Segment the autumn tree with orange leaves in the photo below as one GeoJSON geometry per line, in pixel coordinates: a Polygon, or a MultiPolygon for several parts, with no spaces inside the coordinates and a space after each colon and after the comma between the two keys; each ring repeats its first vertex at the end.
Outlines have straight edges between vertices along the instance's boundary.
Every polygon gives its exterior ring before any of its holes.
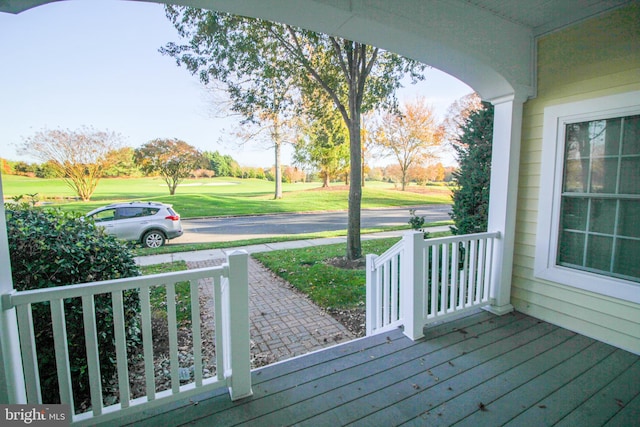
{"type": "Polygon", "coordinates": [[[433,157],[435,149],[440,146],[442,139],[442,133],[439,127],[432,107],[426,104],[424,99],[420,98],[412,103],[405,103],[398,113],[385,113],[376,128],[375,135],[376,143],[386,157],[394,157],[399,167],[402,189],[404,191],[409,181],[411,168],[418,165],[422,165],[426,160],[433,157]]]}
{"type": "Polygon", "coordinates": [[[104,171],[112,165],[114,160],[110,153],[121,146],[122,137],[116,133],[108,131],[100,131],[90,127],[83,127],[75,131],[58,129],[52,130],[45,129],[25,139],[19,147],[19,153],[30,155],[50,165],[57,176],[63,179],[83,201],[89,201],[104,171]]]}

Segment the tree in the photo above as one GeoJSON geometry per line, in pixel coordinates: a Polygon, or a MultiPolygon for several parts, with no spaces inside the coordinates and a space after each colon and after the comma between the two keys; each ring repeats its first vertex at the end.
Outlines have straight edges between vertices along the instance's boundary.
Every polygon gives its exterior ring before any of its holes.
{"type": "MultiPolygon", "coordinates": [[[[401,86],[400,80],[408,73],[415,79],[420,78],[425,66],[416,62],[365,44],[296,28],[290,26],[216,12],[180,7],[166,6],[167,15],[182,36],[190,39],[189,44],[181,46],[170,43],[162,51],[185,63],[193,73],[199,73],[201,79],[210,74],[212,69],[220,68],[220,73],[236,69],[239,64],[246,67],[247,72],[255,70],[271,70],[279,79],[290,72],[301,91],[311,92],[315,90],[325,91],[340,113],[349,132],[350,150],[350,180],[347,249],[347,259],[361,258],[360,217],[362,186],[360,126],[362,113],[379,106],[396,107],[395,90],[401,86]],[[282,55],[280,59],[275,63],[273,55],[282,55]],[[274,64],[283,64],[281,69],[274,64]]],[[[273,80],[264,79],[264,83],[269,83],[273,80]]]]}
{"type": "Polygon", "coordinates": [[[177,59],[178,65],[184,64],[192,74],[197,74],[205,85],[213,79],[223,83],[230,100],[230,109],[243,115],[242,130],[236,134],[244,141],[259,139],[266,134],[266,140],[273,144],[275,160],[275,199],[282,199],[282,145],[290,138],[291,120],[294,116],[295,94],[293,79],[296,74],[295,67],[278,41],[268,36],[266,28],[255,24],[260,21],[200,9],[166,6],[167,15],[183,38],[193,37],[188,45],[180,46],[170,43],[160,51],[177,59]]]}
{"type": "Polygon", "coordinates": [[[131,147],[122,147],[122,148],[110,151],[108,154],[110,162],[110,166],[104,170],[103,175],[105,177],[122,177],[141,176],[140,171],[138,167],[135,163],[134,155],[136,151],[131,147]]]}
{"type": "Polygon", "coordinates": [[[445,176],[446,172],[444,166],[439,162],[429,167],[429,179],[433,182],[442,182],[445,180],[445,176]]]}
{"type": "Polygon", "coordinates": [[[446,170],[442,163],[439,162],[434,164],[429,164],[426,166],[415,166],[411,168],[409,174],[411,180],[415,180],[418,185],[425,185],[429,182],[443,182],[445,179],[446,170]]]}
{"type": "Polygon", "coordinates": [[[447,110],[446,116],[441,125],[441,131],[444,141],[452,147],[455,146],[461,136],[462,128],[465,124],[468,117],[471,113],[483,107],[480,97],[475,93],[471,93],[453,102],[447,110]]]}
{"type": "Polygon", "coordinates": [[[453,192],[453,203],[451,215],[455,225],[450,228],[454,234],[468,234],[486,231],[488,218],[492,142],[493,134],[493,107],[490,103],[482,102],[480,109],[471,112],[464,121],[460,129],[460,136],[454,146],[460,167],[453,175],[453,181],[455,185],[453,192]]]}
{"type": "Polygon", "coordinates": [[[409,180],[409,172],[412,166],[422,164],[431,154],[430,149],[440,144],[441,137],[432,108],[426,105],[424,99],[419,99],[412,103],[406,103],[401,114],[388,113],[384,114],[376,132],[376,141],[386,155],[394,157],[400,169],[401,188],[404,191],[409,180]]]}
{"type": "Polygon", "coordinates": [[[232,165],[237,162],[229,155],[222,155],[217,151],[213,152],[205,151],[203,154],[206,163],[208,163],[207,168],[214,171],[216,176],[233,176],[232,171],[232,165]]]}
{"type": "Polygon", "coordinates": [[[0,158],[0,162],[1,166],[0,169],[1,173],[8,175],[10,175],[14,173],[13,168],[9,162],[5,159],[4,158],[0,158]]]}
{"type": "Polygon", "coordinates": [[[121,146],[121,135],[108,131],[99,131],[89,127],[83,127],[76,131],[66,130],[43,130],[30,137],[25,139],[19,147],[20,153],[34,156],[43,162],[48,162],[58,176],[64,180],[83,201],[89,201],[105,169],[109,168],[113,160],[108,154],[121,146]]]}
{"type": "Polygon", "coordinates": [[[318,171],[323,181],[323,188],[329,187],[330,180],[348,172],[349,157],[348,132],[340,115],[333,107],[332,103],[325,95],[324,102],[309,103],[299,126],[300,135],[295,145],[294,161],[301,165],[307,165],[318,171]]]}
{"type": "Polygon", "coordinates": [[[158,173],[161,175],[168,186],[170,195],[174,195],[177,187],[183,179],[189,177],[192,170],[197,168],[202,164],[203,160],[201,153],[194,147],[181,140],[175,139],[156,139],[147,143],[135,150],[135,159],[141,170],[147,174],[158,173]]]}

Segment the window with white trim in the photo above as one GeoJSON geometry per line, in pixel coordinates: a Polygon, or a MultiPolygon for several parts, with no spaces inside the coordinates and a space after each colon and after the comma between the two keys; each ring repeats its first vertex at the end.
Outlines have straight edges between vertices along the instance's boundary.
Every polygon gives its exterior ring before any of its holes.
{"type": "Polygon", "coordinates": [[[535,276],[626,300],[640,302],[640,92],[634,92],[545,108],[538,231],[536,249],[535,276]]]}

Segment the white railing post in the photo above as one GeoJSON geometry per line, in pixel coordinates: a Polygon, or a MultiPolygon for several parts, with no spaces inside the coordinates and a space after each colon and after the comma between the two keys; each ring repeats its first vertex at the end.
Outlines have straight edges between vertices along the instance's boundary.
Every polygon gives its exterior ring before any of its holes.
{"type": "Polygon", "coordinates": [[[228,256],[229,272],[229,284],[228,288],[230,307],[228,307],[230,323],[230,335],[229,339],[231,354],[231,376],[229,386],[230,395],[232,400],[238,400],[252,395],[250,367],[250,347],[249,314],[248,273],[248,254],[244,251],[235,251],[228,256]]]}
{"type": "Polygon", "coordinates": [[[377,282],[377,275],[374,269],[374,262],[378,255],[372,254],[367,254],[366,257],[366,335],[368,336],[372,335],[377,322],[379,307],[379,301],[377,301],[377,289],[379,285],[377,282]]]}
{"type": "MultiPolygon", "coordinates": [[[[26,392],[19,344],[16,309],[8,306],[4,296],[0,302],[0,404],[26,403],[26,392]]],[[[2,180],[0,175],[0,265],[4,266],[0,270],[0,295],[8,295],[14,292],[11,271],[8,239],[2,189],[2,180]]]]}
{"type": "Polygon", "coordinates": [[[402,257],[401,276],[401,317],[404,322],[404,334],[413,340],[417,340],[423,336],[425,301],[425,295],[424,282],[425,278],[424,261],[424,256],[418,251],[422,251],[424,237],[423,232],[410,232],[403,235],[404,249],[404,256],[402,257]]]}

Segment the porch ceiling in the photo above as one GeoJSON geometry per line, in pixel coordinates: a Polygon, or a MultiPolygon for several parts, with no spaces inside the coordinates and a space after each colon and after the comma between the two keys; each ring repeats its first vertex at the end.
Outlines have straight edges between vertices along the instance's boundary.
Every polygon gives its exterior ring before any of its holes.
{"type": "Polygon", "coordinates": [[[540,0],[536,1],[526,0],[459,0],[485,10],[499,17],[531,29],[535,37],[572,24],[589,17],[630,2],[627,0],[540,0]]]}

